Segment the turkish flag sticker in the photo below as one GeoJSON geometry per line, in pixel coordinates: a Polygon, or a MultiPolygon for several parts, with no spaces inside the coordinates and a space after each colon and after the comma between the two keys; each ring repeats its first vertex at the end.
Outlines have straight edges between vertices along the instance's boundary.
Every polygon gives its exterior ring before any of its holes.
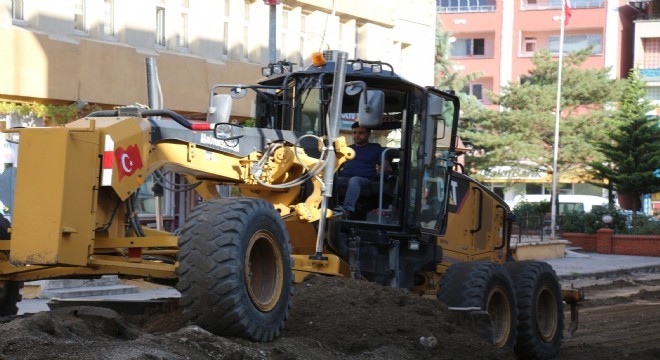
{"type": "Polygon", "coordinates": [[[118,175],[120,182],[124,176],[129,176],[131,175],[143,167],[139,150],[137,144],[129,145],[125,150],[120,147],[114,150],[115,157],[118,167],[118,175]]]}

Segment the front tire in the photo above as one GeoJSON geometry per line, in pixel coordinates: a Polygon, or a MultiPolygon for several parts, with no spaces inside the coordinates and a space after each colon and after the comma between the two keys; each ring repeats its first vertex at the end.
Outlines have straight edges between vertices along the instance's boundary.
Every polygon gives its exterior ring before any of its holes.
{"type": "Polygon", "coordinates": [[[515,352],[520,359],[553,359],[558,353],[560,348],[564,324],[563,304],[560,285],[555,272],[548,263],[536,261],[520,261],[508,263],[504,266],[514,282],[517,297],[518,309],[518,334],[515,352]]]}
{"type": "Polygon", "coordinates": [[[181,303],[184,308],[184,314],[194,323],[216,334],[228,336],[235,336],[257,341],[271,341],[278,336],[286,321],[291,304],[292,288],[292,263],[288,234],[278,213],[271,204],[261,199],[243,198],[223,198],[202,203],[194,209],[182,230],[179,245],[178,289],[181,293],[181,303]]]}
{"type": "Polygon", "coordinates": [[[517,323],[517,308],[512,281],[501,265],[493,262],[463,262],[451,265],[443,275],[441,279],[437,296],[439,300],[450,307],[469,308],[478,308],[483,311],[487,311],[491,319],[493,330],[493,344],[498,347],[513,347],[515,343],[517,323]]]}

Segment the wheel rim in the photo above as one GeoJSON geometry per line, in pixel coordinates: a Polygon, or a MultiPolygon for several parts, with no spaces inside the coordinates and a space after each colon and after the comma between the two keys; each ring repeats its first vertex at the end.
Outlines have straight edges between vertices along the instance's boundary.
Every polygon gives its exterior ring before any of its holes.
{"type": "Polygon", "coordinates": [[[546,285],[544,285],[539,292],[536,305],[536,319],[538,334],[544,342],[548,342],[552,341],[557,330],[557,320],[558,316],[556,304],[557,300],[551,289],[546,285]]]}
{"type": "Polygon", "coordinates": [[[281,294],[283,282],[283,266],[282,257],[277,242],[271,233],[262,230],[255,233],[251,238],[249,242],[246,254],[245,271],[245,277],[249,296],[251,300],[259,310],[266,312],[271,310],[276,306],[281,294]]]}
{"type": "Polygon", "coordinates": [[[491,290],[488,297],[487,308],[493,327],[493,336],[494,344],[498,347],[502,347],[507,343],[511,329],[511,306],[505,293],[502,288],[496,287],[491,290]]]}

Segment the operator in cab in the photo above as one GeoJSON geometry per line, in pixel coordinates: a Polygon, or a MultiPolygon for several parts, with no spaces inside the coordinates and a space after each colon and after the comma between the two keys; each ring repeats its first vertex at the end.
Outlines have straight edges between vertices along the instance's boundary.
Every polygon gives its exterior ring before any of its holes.
{"type": "Polygon", "coordinates": [[[346,186],[346,192],[341,206],[347,218],[351,218],[351,216],[355,211],[355,207],[360,195],[362,186],[371,186],[371,181],[383,170],[387,173],[391,172],[391,167],[387,159],[384,163],[384,169],[380,169],[381,156],[384,149],[380,144],[369,142],[371,130],[360,125],[358,121],[351,125],[353,140],[353,144],[349,145],[355,152],[355,157],[343,165],[338,175],[337,181],[339,186],[346,186]]]}

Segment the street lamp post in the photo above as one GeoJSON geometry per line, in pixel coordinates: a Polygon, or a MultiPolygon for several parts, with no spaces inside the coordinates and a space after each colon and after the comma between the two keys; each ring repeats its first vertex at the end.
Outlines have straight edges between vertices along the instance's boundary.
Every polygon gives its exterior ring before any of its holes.
{"type": "Polygon", "coordinates": [[[277,61],[276,32],[276,5],[280,4],[280,0],[264,0],[264,4],[270,6],[269,13],[269,63],[274,65],[277,61]]]}
{"type": "Polygon", "coordinates": [[[556,100],[555,125],[554,132],[553,161],[553,176],[551,202],[551,239],[555,240],[556,236],[557,216],[558,191],[557,184],[559,176],[558,171],[559,143],[559,136],[561,112],[561,87],[562,79],[563,57],[564,29],[566,22],[566,6],[562,6],[562,10],[561,17],[556,17],[552,19],[561,21],[560,30],[559,56],[558,65],[558,78],[556,100]]]}

